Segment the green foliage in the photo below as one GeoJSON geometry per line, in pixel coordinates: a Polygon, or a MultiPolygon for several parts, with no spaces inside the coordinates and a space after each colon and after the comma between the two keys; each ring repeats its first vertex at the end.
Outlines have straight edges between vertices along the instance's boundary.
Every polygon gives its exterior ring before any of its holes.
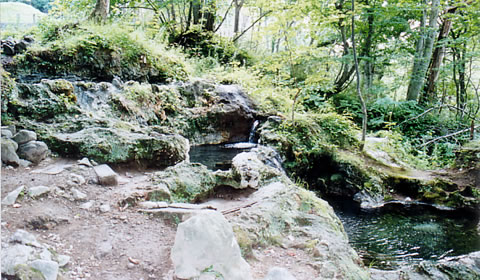
{"type": "Polygon", "coordinates": [[[269,122],[267,127],[262,127],[262,143],[270,144],[276,146],[280,153],[286,157],[285,167],[293,174],[305,178],[303,175],[311,172],[319,162],[317,160],[323,157],[331,157],[333,151],[337,148],[355,148],[359,144],[356,138],[358,131],[355,125],[346,117],[333,112],[326,112],[318,114],[298,114],[294,124],[290,121],[284,121],[280,123],[269,122]]]}
{"type": "Polygon", "coordinates": [[[242,65],[250,65],[252,58],[245,50],[242,50],[235,46],[234,43],[211,32],[207,32],[193,28],[183,33],[175,34],[169,34],[169,43],[175,45],[181,46],[191,57],[212,57],[216,59],[221,63],[227,63],[235,61],[239,62],[242,65]]]}
{"type": "Polygon", "coordinates": [[[20,71],[37,71],[52,75],[74,74],[100,80],[111,80],[115,75],[125,80],[147,80],[151,82],[163,82],[168,79],[181,80],[187,78],[188,72],[183,56],[174,50],[168,48],[161,42],[149,39],[140,31],[116,24],[100,26],[70,22],[48,18],[39,24],[36,34],[40,44],[26,52],[18,61],[18,67],[20,71]]]}

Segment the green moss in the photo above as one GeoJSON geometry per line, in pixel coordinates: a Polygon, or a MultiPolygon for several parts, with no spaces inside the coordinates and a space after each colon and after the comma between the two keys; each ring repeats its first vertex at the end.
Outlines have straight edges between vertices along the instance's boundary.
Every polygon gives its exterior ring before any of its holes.
{"type": "Polygon", "coordinates": [[[168,168],[163,171],[155,173],[153,180],[153,184],[165,184],[171,192],[172,200],[176,202],[194,202],[204,198],[213,190],[216,185],[216,181],[214,176],[211,171],[201,164],[184,162],[168,168]]]}
{"type": "Polygon", "coordinates": [[[70,23],[46,20],[39,25],[37,37],[41,39],[37,46],[29,49],[25,54],[17,57],[15,70],[20,73],[40,72],[50,75],[56,75],[75,74],[79,76],[111,81],[116,75],[124,80],[147,80],[151,82],[164,82],[169,79],[182,80],[188,76],[187,68],[181,54],[167,49],[164,44],[148,39],[141,33],[131,30],[125,31],[126,25],[110,25],[98,26],[86,24],[70,23]]]}

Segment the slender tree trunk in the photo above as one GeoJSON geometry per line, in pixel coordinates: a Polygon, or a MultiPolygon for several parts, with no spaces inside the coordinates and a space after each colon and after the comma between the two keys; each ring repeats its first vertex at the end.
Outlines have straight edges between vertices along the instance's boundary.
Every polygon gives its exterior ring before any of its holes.
{"type": "MultiPolygon", "coordinates": [[[[427,83],[425,86],[425,99],[428,103],[434,101],[435,97],[435,89],[438,78],[440,72],[440,68],[444,57],[446,48],[444,44],[440,44],[435,48],[429,68],[427,83]]],[[[438,44],[447,38],[451,29],[452,23],[451,19],[448,17],[446,17],[442,24],[437,41],[438,44]]],[[[453,14],[456,12],[457,8],[448,9],[447,14],[453,14]]]]}
{"type": "MultiPolygon", "coordinates": [[[[361,56],[364,57],[363,70],[364,82],[363,80],[364,92],[366,93],[370,92],[373,85],[373,78],[374,74],[373,67],[373,59],[371,52],[373,43],[374,25],[374,17],[373,10],[375,7],[367,9],[368,16],[367,17],[368,25],[368,29],[364,45],[362,51],[361,56]]],[[[365,5],[369,5],[369,1],[367,0],[365,5]]]]}
{"type": "MultiPolygon", "coordinates": [[[[429,63],[432,56],[434,42],[436,33],[439,5],[440,0],[433,0],[429,20],[429,24],[428,28],[423,29],[427,31],[421,35],[421,37],[417,43],[415,58],[412,74],[407,93],[407,100],[418,100],[420,94],[425,82],[425,78],[429,63]]],[[[423,26],[425,26],[426,16],[426,11],[424,11],[422,19],[423,26]]]]}
{"type": "Polygon", "coordinates": [[[356,77],[356,86],[357,94],[359,98],[362,108],[363,119],[362,120],[362,136],[361,140],[362,144],[362,151],[363,149],[365,144],[367,125],[367,110],[366,105],[361,92],[361,84],[360,77],[359,68],[356,50],[355,43],[355,11],[354,0],[351,0],[352,19],[351,34],[352,46],[354,61],[356,77]]]}
{"type": "Polygon", "coordinates": [[[90,17],[92,19],[97,23],[102,23],[106,21],[108,17],[109,13],[110,5],[110,0],[97,0],[95,8],[90,17]]]}
{"type": "Polygon", "coordinates": [[[245,0],[234,0],[235,9],[234,10],[234,29],[233,31],[235,35],[240,31],[239,28],[240,13],[243,6],[245,0]]]}

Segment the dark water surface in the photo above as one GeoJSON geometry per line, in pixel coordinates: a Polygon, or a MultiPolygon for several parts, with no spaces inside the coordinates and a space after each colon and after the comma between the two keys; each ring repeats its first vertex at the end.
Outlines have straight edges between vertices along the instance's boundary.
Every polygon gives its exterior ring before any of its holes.
{"type": "Polygon", "coordinates": [[[220,169],[223,170],[227,170],[230,168],[232,159],[238,154],[242,152],[250,150],[254,145],[250,143],[236,143],[238,144],[215,145],[210,145],[192,146],[189,153],[191,162],[200,163],[206,165],[209,169],[214,170],[220,169]]]}
{"type": "Polygon", "coordinates": [[[351,244],[363,258],[366,265],[378,268],[393,269],[402,265],[415,263],[425,260],[437,260],[447,256],[455,256],[480,250],[480,237],[476,229],[477,220],[472,213],[453,211],[441,211],[422,205],[413,205],[407,206],[399,204],[393,204],[374,211],[363,210],[350,201],[332,200],[330,203],[341,220],[348,235],[351,244]]]}

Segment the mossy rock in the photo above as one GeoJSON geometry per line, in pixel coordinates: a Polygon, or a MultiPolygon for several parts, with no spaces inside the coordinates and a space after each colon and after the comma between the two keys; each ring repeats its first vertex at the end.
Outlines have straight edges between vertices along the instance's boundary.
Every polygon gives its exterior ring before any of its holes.
{"type": "Polygon", "coordinates": [[[74,114],[79,113],[79,108],[75,106],[76,98],[73,92],[73,87],[70,82],[63,80],[56,80],[52,81],[48,80],[44,80],[40,83],[36,84],[17,83],[17,91],[12,95],[10,97],[7,107],[7,111],[9,114],[17,119],[21,116],[40,121],[45,121],[56,117],[63,114],[74,114]]]}
{"type": "Polygon", "coordinates": [[[59,133],[52,135],[45,140],[52,151],[67,156],[88,157],[102,163],[116,163],[135,162],[149,166],[169,166],[185,160],[188,156],[189,147],[188,140],[178,135],[161,135],[151,136],[144,134],[131,132],[119,129],[93,127],[95,128],[87,128],[74,133],[59,133]]]}
{"type": "Polygon", "coordinates": [[[204,165],[196,163],[183,162],[176,165],[155,173],[152,180],[154,185],[166,185],[170,191],[172,200],[176,202],[194,202],[206,198],[216,186],[216,179],[212,172],[204,165]]]}

